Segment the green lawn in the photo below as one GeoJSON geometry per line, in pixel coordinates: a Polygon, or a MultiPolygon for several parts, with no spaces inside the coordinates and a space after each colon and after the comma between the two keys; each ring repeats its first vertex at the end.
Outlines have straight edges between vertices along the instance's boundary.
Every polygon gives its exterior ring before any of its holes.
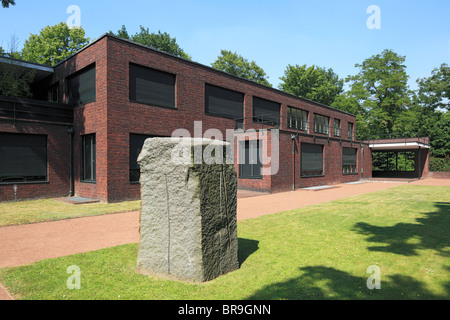
{"type": "Polygon", "coordinates": [[[165,280],[140,275],[135,272],[137,244],[124,245],[92,252],[42,261],[29,266],[4,269],[0,270],[0,282],[7,286],[15,297],[25,299],[450,299],[450,187],[405,186],[390,189],[249,220],[240,221],[238,225],[240,269],[204,284],[196,284],[165,280]],[[69,276],[66,272],[70,265],[77,265],[81,271],[81,289],[68,290],[66,283],[69,276]],[[378,265],[381,271],[381,289],[369,290],[366,285],[369,276],[366,272],[370,265],[378,265]]]}
{"type": "Polygon", "coordinates": [[[58,220],[85,216],[89,216],[110,213],[115,213],[140,210],[140,201],[132,201],[116,203],[103,203],[81,204],[75,205],[62,202],[55,199],[46,199],[44,200],[38,200],[14,202],[0,203],[0,227],[5,226],[29,223],[58,220]]]}

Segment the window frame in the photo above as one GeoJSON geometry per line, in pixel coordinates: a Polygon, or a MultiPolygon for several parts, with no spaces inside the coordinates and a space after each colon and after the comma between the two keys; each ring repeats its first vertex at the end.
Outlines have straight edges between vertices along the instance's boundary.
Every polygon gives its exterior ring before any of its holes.
{"type": "Polygon", "coordinates": [[[314,116],[314,132],[316,133],[328,135],[330,134],[330,117],[315,113],[314,116]],[[324,121],[317,121],[320,119],[326,119],[326,125],[324,121]],[[321,130],[324,129],[326,130],[321,130]]]}
{"type": "MultiPolygon", "coordinates": [[[[132,169],[132,157],[131,159],[132,153],[132,136],[135,137],[139,136],[143,138],[143,143],[145,143],[145,140],[149,138],[153,138],[158,137],[154,135],[140,134],[134,133],[130,133],[129,136],[129,180],[130,184],[139,184],[140,182],[140,168],[138,169],[132,169]],[[139,170],[139,179],[137,180],[132,180],[132,171],[136,171],[134,170],[139,170]]],[[[142,150],[143,144],[141,147],[141,152],[142,150]]],[[[139,167],[139,164],[136,165],[139,167]]],[[[136,160],[134,161],[137,161],[137,157],[136,160]]]]}
{"type": "Polygon", "coordinates": [[[80,182],[87,183],[96,183],[96,157],[97,159],[96,150],[96,133],[81,135],[81,145],[82,149],[81,156],[82,154],[81,163],[81,171],[80,182]],[[87,163],[86,162],[86,143],[89,142],[90,148],[90,159],[88,160],[90,163],[90,171],[91,171],[87,177],[86,167],[87,163]]]}
{"type": "Polygon", "coordinates": [[[262,179],[262,164],[261,160],[262,154],[261,144],[260,140],[251,140],[252,141],[256,141],[256,148],[257,156],[256,163],[251,163],[251,154],[253,154],[250,149],[255,143],[250,144],[250,140],[245,140],[239,143],[239,179],[262,179]],[[242,173],[246,171],[243,166],[250,166],[251,175],[246,175],[242,173]],[[249,154],[248,161],[250,163],[247,163],[246,151],[248,145],[248,156],[249,154]],[[255,174],[255,168],[259,168],[259,174],[255,174]]]}
{"type": "Polygon", "coordinates": [[[348,122],[348,140],[353,141],[354,141],[354,123],[350,122],[348,122]]]}
{"type": "Polygon", "coordinates": [[[177,81],[178,77],[177,74],[172,73],[153,68],[138,64],[130,62],[129,65],[129,81],[128,85],[129,95],[129,102],[150,106],[164,108],[168,109],[177,110],[177,94],[176,96],[177,88],[177,81]],[[157,103],[146,101],[147,100],[138,99],[137,94],[137,90],[136,81],[138,77],[132,77],[132,69],[134,68],[147,71],[157,73],[164,74],[173,77],[173,92],[171,92],[171,99],[170,103],[165,104],[161,103],[157,103]],[[136,91],[133,93],[132,89],[133,87],[133,83],[136,91]],[[173,97],[173,105],[171,104],[173,97]]]}
{"type": "Polygon", "coordinates": [[[205,83],[204,90],[204,95],[205,93],[204,100],[204,106],[205,114],[207,115],[220,117],[234,120],[238,120],[243,121],[244,113],[244,109],[245,93],[210,84],[209,83],[205,83]],[[240,113],[240,117],[235,117],[229,114],[216,113],[214,112],[209,111],[209,104],[210,102],[208,92],[209,94],[209,88],[213,90],[222,91],[222,93],[228,92],[231,94],[241,95],[242,99],[241,103],[242,103],[241,109],[239,113],[240,113]]]}
{"type": "MultiPolygon", "coordinates": [[[[96,64],[94,63],[90,65],[89,65],[82,69],[66,77],[67,97],[67,103],[70,105],[77,106],[86,105],[93,102],[96,102],[97,94],[97,89],[96,87],[97,79],[96,64]],[[77,101],[75,102],[71,101],[72,96],[71,85],[71,81],[76,78],[81,76],[91,71],[94,73],[94,85],[93,89],[94,93],[93,98],[91,98],[85,101],[77,101]]],[[[80,97],[77,99],[80,100],[80,97]]]]}
{"type": "Polygon", "coordinates": [[[356,148],[343,147],[342,150],[342,171],[343,175],[349,175],[358,174],[358,149],[356,148]],[[345,149],[346,150],[354,150],[354,164],[344,164],[345,149]]]}
{"type": "MultiPolygon", "coordinates": [[[[45,164],[45,176],[39,175],[16,175],[6,176],[0,179],[0,185],[23,184],[33,184],[48,183],[49,175],[48,152],[48,135],[36,134],[14,133],[5,132],[1,132],[0,135],[13,135],[19,137],[19,136],[26,137],[41,138],[45,140],[42,144],[42,148],[45,144],[45,158],[43,161],[45,164]]],[[[30,146],[36,147],[36,145],[30,143],[30,146]]]]}
{"type": "Polygon", "coordinates": [[[305,110],[289,106],[288,107],[288,114],[287,125],[288,129],[299,130],[304,131],[302,132],[307,132],[309,127],[308,122],[309,112],[305,110]],[[295,110],[295,119],[292,116],[292,111],[295,110]],[[295,120],[295,125],[295,126],[292,125],[295,120]],[[299,114],[300,116],[300,122],[299,119],[299,114]],[[303,119],[306,118],[306,120],[303,119]]]}
{"type": "MultiPolygon", "coordinates": [[[[253,96],[252,102],[253,116],[253,122],[260,123],[276,127],[280,126],[281,120],[281,103],[276,102],[271,100],[265,99],[257,96],[253,96]],[[274,106],[277,105],[278,111],[276,117],[277,117],[276,121],[272,121],[270,118],[266,120],[265,118],[264,120],[264,115],[260,116],[256,115],[257,114],[256,109],[257,111],[257,103],[254,103],[258,101],[259,100],[262,104],[266,103],[269,107],[271,103],[273,107],[274,106]]],[[[275,112],[274,115],[275,117],[275,112]]]]}
{"type": "Polygon", "coordinates": [[[334,118],[334,124],[333,129],[335,138],[336,137],[340,137],[341,135],[341,120],[336,118],[334,118]],[[338,124],[337,128],[336,125],[336,124],[338,124]]]}
{"type": "Polygon", "coordinates": [[[300,159],[300,177],[303,178],[317,177],[321,177],[325,176],[325,163],[324,159],[325,149],[324,145],[320,144],[305,143],[301,143],[301,147],[300,154],[301,158],[300,159]],[[303,166],[304,164],[304,155],[303,157],[304,147],[307,145],[315,146],[319,146],[321,147],[322,159],[322,168],[321,173],[313,174],[305,174],[305,172],[313,171],[315,170],[304,170],[303,166]]]}

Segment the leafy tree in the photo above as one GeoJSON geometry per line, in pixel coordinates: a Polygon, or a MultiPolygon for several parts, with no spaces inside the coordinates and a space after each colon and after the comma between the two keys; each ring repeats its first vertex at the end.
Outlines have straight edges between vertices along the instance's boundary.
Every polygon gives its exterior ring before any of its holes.
{"type": "Polygon", "coordinates": [[[24,47],[22,53],[22,58],[28,61],[53,66],[69,57],[85,46],[90,43],[90,39],[85,37],[85,31],[81,28],[69,28],[66,23],[62,22],[54,26],[48,26],[41,30],[39,35],[31,34],[29,38],[25,41],[24,47]]]}
{"type": "Polygon", "coordinates": [[[15,0],[2,0],[2,7],[5,8],[9,8],[9,5],[15,5],[15,0]]]}
{"type": "Polygon", "coordinates": [[[28,98],[31,98],[32,94],[31,95],[30,85],[33,80],[35,75],[34,71],[24,70],[15,66],[12,64],[1,63],[0,66],[0,95],[9,96],[28,98]]]}
{"type": "Polygon", "coordinates": [[[432,72],[431,76],[427,78],[418,79],[417,82],[419,86],[417,97],[421,104],[428,108],[433,109],[433,110],[437,108],[446,109],[450,111],[450,68],[447,64],[443,63],[439,68],[435,68],[432,72]]]}
{"type": "Polygon", "coordinates": [[[6,53],[2,47],[0,45],[0,56],[4,56],[6,53]]]}
{"type": "Polygon", "coordinates": [[[342,110],[350,109],[356,111],[367,123],[367,132],[368,138],[391,136],[395,135],[395,125],[398,118],[411,102],[411,92],[407,84],[408,76],[406,73],[405,58],[390,50],[385,50],[380,54],[375,55],[363,61],[363,63],[354,65],[359,69],[359,73],[353,76],[349,76],[345,81],[350,83],[350,89],[341,96],[332,106],[342,110]]]}
{"type": "Polygon", "coordinates": [[[250,62],[235,52],[225,50],[221,50],[221,52],[217,59],[210,65],[214,68],[226,72],[233,75],[253,81],[267,86],[272,87],[272,86],[267,79],[268,77],[263,69],[256,64],[254,60],[250,62]]]}
{"type": "Polygon", "coordinates": [[[114,34],[111,30],[110,33],[122,38],[150,47],[181,57],[187,59],[191,60],[191,56],[184,52],[176,42],[176,38],[172,38],[168,33],[164,32],[158,31],[158,33],[150,33],[149,28],[145,28],[142,26],[140,26],[140,31],[135,34],[130,36],[125,26],[121,26],[123,27],[114,34]]]}
{"type": "Polygon", "coordinates": [[[331,69],[327,69],[313,65],[309,67],[305,65],[300,66],[298,65],[288,65],[284,72],[284,76],[279,78],[284,82],[279,85],[280,89],[288,93],[327,105],[331,105],[337,96],[343,92],[343,88],[344,80],[339,78],[337,74],[331,69]]]}

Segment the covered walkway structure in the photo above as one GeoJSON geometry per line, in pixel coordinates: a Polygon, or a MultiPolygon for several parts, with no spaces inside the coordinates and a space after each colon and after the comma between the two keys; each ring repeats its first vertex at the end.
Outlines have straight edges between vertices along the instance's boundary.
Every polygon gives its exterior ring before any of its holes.
{"type": "Polygon", "coordinates": [[[372,174],[373,178],[399,178],[418,179],[428,176],[429,152],[430,147],[429,138],[398,138],[394,139],[380,139],[367,141],[371,150],[373,162],[372,167],[372,174]]]}

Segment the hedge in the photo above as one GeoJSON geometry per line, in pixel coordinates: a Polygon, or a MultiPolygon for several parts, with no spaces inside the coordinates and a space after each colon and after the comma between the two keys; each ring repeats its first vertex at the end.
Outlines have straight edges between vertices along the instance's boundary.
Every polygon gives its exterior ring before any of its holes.
{"type": "Polygon", "coordinates": [[[445,158],[438,158],[430,157],[430,161],[429,168],[430,171],[450,171],[450,156],[446,156],[445,158]]]}

